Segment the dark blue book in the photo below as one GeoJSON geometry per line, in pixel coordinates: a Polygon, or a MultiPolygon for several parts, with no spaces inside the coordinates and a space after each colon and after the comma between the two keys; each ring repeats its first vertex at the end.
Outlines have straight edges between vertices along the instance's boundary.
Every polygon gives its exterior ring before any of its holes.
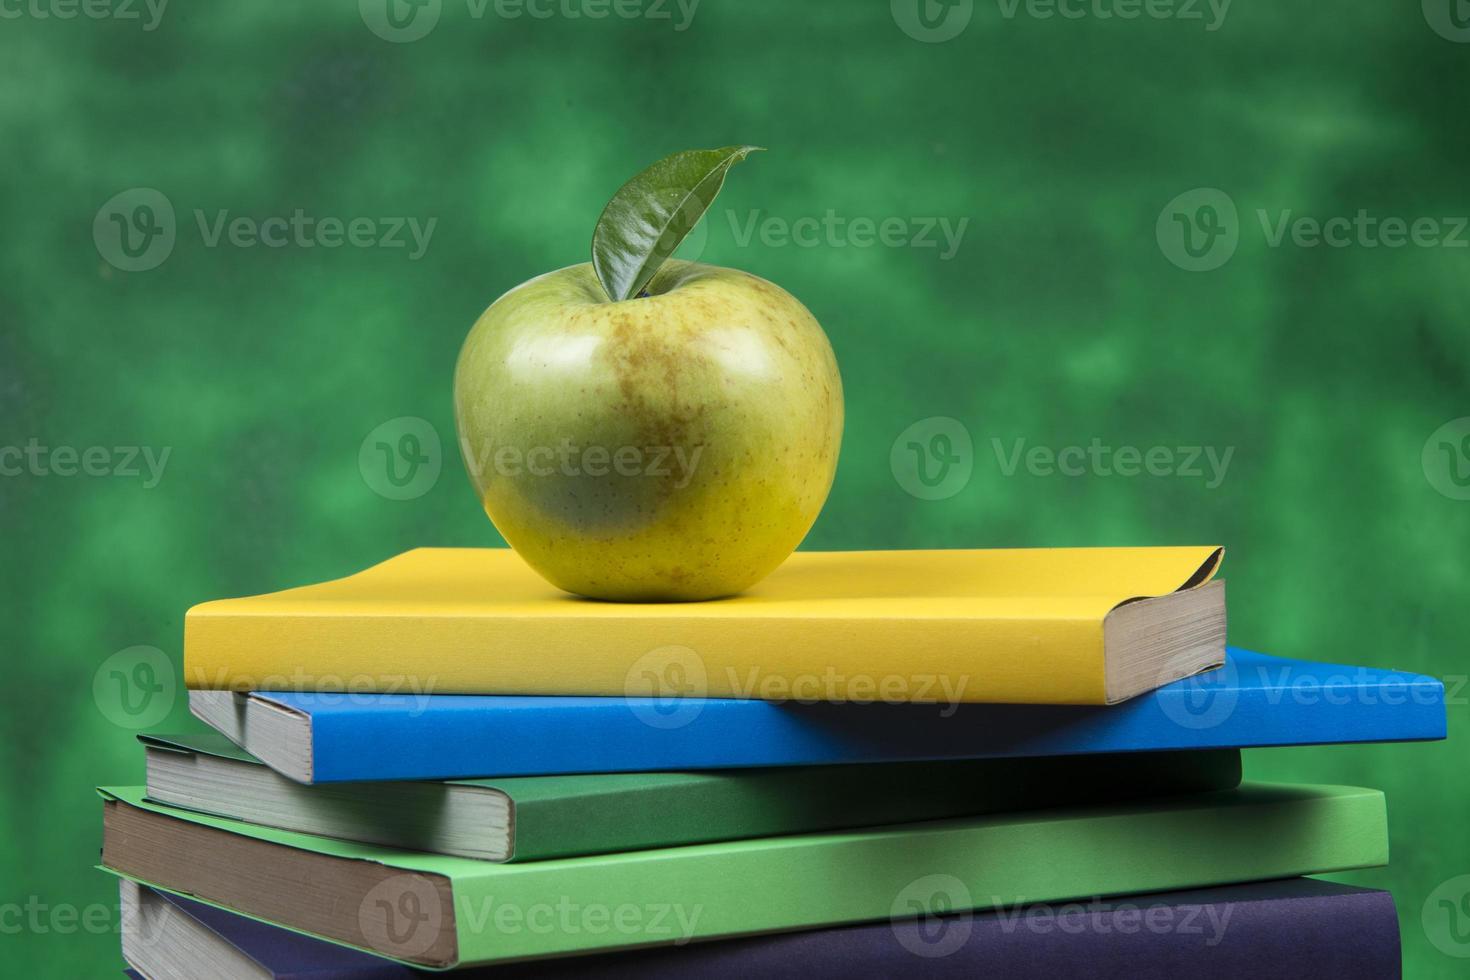
{"type": "Polygon", "coordinates": [[[190,692],[194,714],[283,774],[302,782],[316,783],[632,771],[664,771],[973,758],[1011,758],[1117,752],[1444,739],[1446,732],[1444,687],[1433,678],[1404,672],[1286,659],[1230,647],[1224,666],[1112,706],[775,702],[738,699],[395,694],[190,692]]]}
{"type": "MultiPolygon", "coordinates": [[[[1294,980],[1392,980],[1402,975],[1396,908],[1388,892],[1299,878],[1206,889],[1022,907],[983,913],[931,914],[959,881],[915,882],[914,894],[895,897],[895,914],[918,917],[821,930],[784,933],[457,971],[456,975],[511,980],[541,978],[788,978],[802,980],[823,976],[1005,977],[1009,980],[1052,980],[1059,977],[1116,978],[1120,980],[1233,980],[1244,977],[1290,977],[1294,980]]],[[[281,980],[403,980],[433,975],[124,881],[124,957],[144,976],[272,977],[281,980]]]]}

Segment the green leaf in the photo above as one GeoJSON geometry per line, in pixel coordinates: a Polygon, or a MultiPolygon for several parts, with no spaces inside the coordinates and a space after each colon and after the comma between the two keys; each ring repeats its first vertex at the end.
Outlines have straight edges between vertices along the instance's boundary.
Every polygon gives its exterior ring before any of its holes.
{"type": "Polygon", "coordinates": [[[592,245],[592,262],[596,273],[610,299],[617,302],[638,296],[664,263],[699,221],[719,193],[729,168],[762,147],[733,146],[716,149],[680,151],[655,163],[624,184],[606,206],[595,228],[592,245]]]}

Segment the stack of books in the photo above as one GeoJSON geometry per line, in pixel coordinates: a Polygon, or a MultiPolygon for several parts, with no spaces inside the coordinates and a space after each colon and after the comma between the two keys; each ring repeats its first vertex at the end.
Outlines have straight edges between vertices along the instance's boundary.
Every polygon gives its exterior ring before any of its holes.
{"type": "Polygon", "coordinates": [[[1387,863],[1385,798],[1372,788],[1242,782],[1241,748],[1444,738],[1443,686],[1425,676],[1272,657],[1226,646],[1225,593],[1218,548],[799,553],[745,596],[686,604],[602,604],[556,593],[507,550],[419,549],[340,581],[194,607],[186,617],[185,666],[191,709],[211,733],[144,736],[146,787],[105,787],[101,867],[121,879],[123,959],[142,978],[405,977],[426,969],[513,976],[873,975],[1213,977],[1280,976],[1398,977],[1398,928],[1391,895],[1306,877],[1387,863]]]}

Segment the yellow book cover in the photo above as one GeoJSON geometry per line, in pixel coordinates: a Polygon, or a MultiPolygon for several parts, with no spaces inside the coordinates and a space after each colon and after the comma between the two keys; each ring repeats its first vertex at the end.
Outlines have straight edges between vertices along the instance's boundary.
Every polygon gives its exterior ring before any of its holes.
{"type": "Polygon", "coordinates": [[[566,695],[751,698],[772,701],[1103,704],[1116,702],[1224,662],[1224,582],[1211,582],[1223,554],[1219,547],[800,552],[745,594],[727,599],[682,603],[609,603],[573,597],[550,586],[509,549],[417,549],[340,580],[258,596],[207,602],[188,610],[185,632],[185,681],[193,689],[289,690],[343,693],[566,695]]]}

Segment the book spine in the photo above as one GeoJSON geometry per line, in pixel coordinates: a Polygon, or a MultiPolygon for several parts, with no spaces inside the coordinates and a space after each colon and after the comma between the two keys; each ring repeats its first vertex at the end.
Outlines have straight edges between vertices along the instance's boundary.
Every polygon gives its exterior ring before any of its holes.
{"type": "Polygon", "coordinates": [[[1052,814],[1026,819],[984,818],[978,821],[909,826],[900,834],[878,831],[636,852],[568,861],[547,861],[454,875],[454,906],[459,962],[469,964],[641,945],[680,944],[699,939],[874,920],[925,908],[938,890],[950,908],[1002,908],[1024,903],[1175,889],[1339,871],[1386,863],[1387,831],[1383,795],[1371,790],[1329,790],[1247,784],[1225,800],[1052,814]]]}
{"type": "Polygon", "coordinates": [[[774,618],[672,615],[658,617],[610,617],[596,621],[595,655],[589,655],[585,632],[561,618],[526,618],[487,624],[476,617],[257,616],[190,610],[185,625],[185,682],[192,689],[271,690],[273,680],[294,690],[419,691],[448,694],[619,696],[644,692],[739,699],[938,703],[1105,704],[1103,621],[1105,607],[1094,615],[945,618],[875,616],[870,619],[774,618]]]}
{"type": "Polygon", "coordinates": [[[1393,899],[1386,891],[1291,895],[1295,881],[1276,882],[1286,897],[1230,900],[1201,892],[1177,899],[1143,896],[1025,907],[982,914],[965,913],[729,940],[495,967],[498,980],[520,980],[525,977],[666,980],[695,976],[710,978],[851,976],[1004,977],[1008,980],[1053,980],[1058,977],[1126,977],[1130,980],[1238,980],[1243,977],[1330,977],[1334,980],[1401,980],[1401,942],[1393,899]]]}
{"type": "Polygon", "coordinates": [[[994,757],[1022,757],[1150,750],[1442,739],[1447,728],[1442,685],[1430,678],[1387,674],[1392,683],[1330,664],[1273,664],[1266,658],[1242,654],[1239,665],[1217,673],[1224,679],[1187,680],[1109,708],[1051,706],[785,703],[698,698],[515,698],[421,695],[376,695],[330,711],[314,707],[309,695],[287,702],[312,716],[313,781],[457,778],[627,771],[636,772],[994,757]]]}
{"type": "Polygon", "coordinates": [[[514,861],[530,861],[718,841],[777,836],[1072,805],[1088,805],[1231,789],[1241,782],[1240,754],[1235,749],[1197,752],[1123,754],[1100,756],[749,770],[737,774],[696,776],[674,783],[637,784],[627,789],[543,798],[510,792],[514,808],[514,861]]]}
{"type": "MultiPolygon", "coordinates": [[[[581,773],[681,771],[1098,753],[1138,748],[1145,733],[1112,724],[1105,715],[1129,710],[1126,706],[1107,709],[1028,709],[993,706],[791,704],[723,699],[587,698],[494,698],[382,695],[353,709],[310,709],[313,782],[502,777],[581,773]]],[[[1219,730],[1184,728],[1166,720],[1167,748],[1219,747],[1219,730]]]]}

